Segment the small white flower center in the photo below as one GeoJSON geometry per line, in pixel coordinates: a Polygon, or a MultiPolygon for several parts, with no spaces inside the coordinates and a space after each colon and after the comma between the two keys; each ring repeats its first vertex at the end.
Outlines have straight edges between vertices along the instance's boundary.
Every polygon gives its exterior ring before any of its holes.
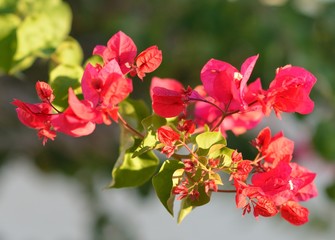
{"type": "Polygon", "coordinates": [[[234,79],[238,81],[242,80],[243,76],[241,73],[237,72],[235,72],[234,75],[234,79]]]}
{"type": "Polygon", "coordinates": [[[294,186],[292,180],[288,180],[290,181],[288,182],[290,187],[290,190],[293,190],[294,188],[294,186]]]}

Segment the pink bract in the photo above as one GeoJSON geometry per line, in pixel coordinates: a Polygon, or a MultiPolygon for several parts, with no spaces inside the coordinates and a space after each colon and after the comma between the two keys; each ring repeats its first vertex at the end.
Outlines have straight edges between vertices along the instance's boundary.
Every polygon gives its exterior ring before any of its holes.
{"type": "Polygon", "coordinates": [[[132,65],[137,54],[137,48],[135,44],[131,38],[127,35],[121,31],[113,35],[108,41],[106,46],[99,45],[94,48],[93,53],[95,55],[100,55],[103,59],[105,64],[112,60],[117,60],[118,64],[119,64],[123,74],[125,74],[129,72],[132,65]]]}
{"type": "MultiPolygon", "coordinates": [[[[279,117],[281,112],[296,112],[302,114],[308,114],[312,112],[314,108],[314,102],[310,99],[309,95],[313,86],[316,82],[316,77],[303,68],[299,67],[293,66],[288,65],[278,70],[274,80],[271,82],[269,90],[267,90],[265,94],[266,98],[266,105],[268,109],[272,107],[279,117]]],[[[267,114],[270,110],[266,110],[267,114]]]]}

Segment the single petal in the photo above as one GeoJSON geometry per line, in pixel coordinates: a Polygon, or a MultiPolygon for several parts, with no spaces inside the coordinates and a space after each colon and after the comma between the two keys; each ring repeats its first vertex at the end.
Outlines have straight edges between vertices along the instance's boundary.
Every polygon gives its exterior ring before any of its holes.
{"type": "Polygon", "coordinates": [[[155,46],[151,46],[139,54],[136,59],[136,69],[138,77],[142,80],[146,73],[149,73],[153,71],[158,68],[162,61],[162,51],[157,48],[159,47],[155,46]]]}
{"type": "Polygon", "coordinates": [[[243,104],[246,105],[246,103],[244,99],[245,89],[245,88],[247,85],[247,81],[248,81],[250,77],[259,55],[255,55],[255,56],[250,57],[247,59],[245,61],[242,65],[241,68],[241,73],[243,77],[240,84],[240,99],[243,104]]]}
{"type": "Polygon", "coordinates": [[[215,80],[218,78],[218,74],[220,74],[220,72],[226,72],[225,76],[229,76],[228,80],[222,77],[221,79],[228,82],[234,80],[234,76],[233,76],[235,72],[240,72],[234,67],[226,62],[214,59],[210,59],[204,66],[201,71],[201,80],[203,84],[204,88],[208,95],[216,99],[221,97],[222,94],[219,92],[223,90],[223,86],[224,88],[228,87],[223,85],[225,84],[220,84],[220,89],[216,84],[218,81],[215,80]]]}
{"type": "Polygon", "coordinates": [[[303,68],[294,66],[288,66],[278,70],[275,79],[271,82],[269,90],[266,92],[266,96],[268,99],[268,104],[276,111],[277,115],[281,112],[297,112],[301,114],[308,114],[312,112],[314,108],[314,102],[310,99],[309,95],[313,86],[316,82],[316,77],[303,68]]]}
{"type": "Polygon", "coordinates": [[[94,68],[91,64],[87,64],[84,71],[81,82],[81,85],[84,98],[85,99],[92,102],[94,104],[92,105],[97,105],[99,103],[100,99],[100,93],[104,84],[104,80],[99,77],[99,69],[95,67],[94,68]]]}
{"type": "Polygon", "coordinates": [[[51,102],[53,101],[55,97],[53,93],[53,91],[51,87],[48,83],[40,81],[37,81],[35,86],[38,97],[44,102],[51,102]]]}
{"type": "Polygon", "coordinates": [[[281,216],[286,220],[292,224],[298,226],[307,223],[309,219],[308,218],[309,213],[308,209],[300,205],[296,202],[292,201],[290,201],[281,206],[281,216]]]}
{"type": "Polygon", "coordinates": [[[166,118],[178,116],[184,109],[184,103],[182,99],[182,94],[176,91],[171,90],[164,88],[158,87],[154,87],[153,90],[153,97],[152,106],[155,113],[161,116],[166,118]]]}
{"type": "Polygon", "coordinates": [[[69,88],[68,93],[68,99],[69,105],[73,111],[73,113],[79,118],[88,121],[93,121],[96,116],[96,114],[93,107],[93,104],[91,104],[85,100],[81,101],[79,100],[72,89],[73,88],[69,88]]]}
{"type": "Polygon", "coordinates": [[[108,40],[107,47],[108,51],[104,51],[104,56],[105,64],[113,59],[115,59],[119,64],[121,69],[124,74],[128,72],[130,70],[129,66],[132,65],[137,54],[137,48],[135,44],[131,38],[121,31],[119,31],[108,40]]]}
{"type": "Polygon", "coordinates": [[[150,95],[152,99],[153,92],[153,88],[158,87],[160,87],[178,92],[182,92],[184,88],[183,86],[178,80],[170,78],[165,78],[153,77],[151,81],[150,90],[150,95]]]}
{"type": "Polygon", "coordinates": [[[53,127],[56,131],[61,132],[70,136],[74,137],[78,137],[85,136],[90,134],[94,131],[95,127],[95,124],[89,121],[84,120],[79,118],[76,116],[71,108],[67,108],[63,113],[55,115],[53,115],[51,122],[53,127]]]}
{"type": "Polygon", "coordinates": [[[109,106],[113,107],[117,104],[124,100],[130,93],[133,89],[132,86],[132,82],[130,79],[126,78],[122,75],[115,73],[113,73],[108,76],[101,92],[101,100],[104,107],[109,106]]]}
{"type": "Polygon", "coordinates": [[[102,57],[103,57],[104,53],[104,51],[105,51],[107,47],[102,45],[98,45],[94,47],[93,51],[93,55],[98,55],[102,57]]]}

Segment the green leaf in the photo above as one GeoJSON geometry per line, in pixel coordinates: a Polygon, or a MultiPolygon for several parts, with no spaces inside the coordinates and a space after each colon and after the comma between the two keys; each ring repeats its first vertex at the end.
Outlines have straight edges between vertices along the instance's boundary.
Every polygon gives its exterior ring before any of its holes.
{"type": "Polygon", "coordinates": [[[313,143],[315,147],[316,150],[320,153],[322,157],[329,161],[335,161],[335,146],[334,148],[335,142],[335,128],[334,121],[333,119],[331,120],[327,120],[320,122],[316,129],[315,133],[313,137],[313,143]]]}
{"type": "Polygon", "coordinates": [[[225,144],[215,144],[213,145],[209,148],[208,154],[207,152],[208,156],[208,157],[213,159],[217,158],[221,156],[224,148],[225,148],[225,144]]]}
{"type": "Polygon", "coordinates": [[[16,34],[16,29],[20,22],[20,20],[16,15],[12,14],[5,14],[1,16],[0,17],[0,50],[1,54],[0,61],[0,71],[2,71],[6,73],[9,73],[13,63],[13,59],[15,54],[17,41],[16,34]]]}
{"type": "Polygon", "coordinates": [[[136,100],[130,99],[128,98],[120,103],[119,106],[119,111],[123,118],[133,127],[140,131],[144,129],[143,128],[141,122],[145,117],[149,115],[149,110],[147,106],[143,100],[136,100]]]}
{"type": "Polygon", "coordinates": [[[81,94],[81,78],[83,74],[83,70],[81,66],[77,66],[59,65],[50,72],[50,76],[49,83],[53,90],[55,95],[55,99],[53,103],[59,110],[65,109],[68,105],[68,90],[70,87],[74,90],[76,94],[81,94]]]}
{"type": "Polygon", "coordinates": [[[139,146],[135,151],[133,155],[133,157],[139,156],[145,152],[152,150],[156,148],[158,142],[156,136],[156,132],[158,128],[166,124],[166,119],[153,114],[153,115],[147,117],[143,119],[141,123],[142,123],[143,128],[146,129],[147,133],[141,144],[139,146]]]}
{"type": "Polygon", "coordinates": [[[210,195],[207,195],[206,191],[205,193],[205,187],[204,185],[200,185],[199,184],[198,189],[200,195],[198,199],[196,200],[192,200],[188,197],[182,200],[181,206],[178,218],[178,223],[182,223],[181,222],[195,207],[200,206],[207,204],[210,200],[210,195]]]}
{"type": "MultiPolygon", "coordinates": [[[[16,3],[16,11],[21,15],[25,16],[33,13],[40,12],[47,9],[53,8],[62,3],[62,0],[47,0],[49,1],[41,0],[14,0],[16,3]]],[[[13,1],[11,0],[6,0],[9,1],[13,1]]]]}
{"type": "Polygon", "coordinates": [[[194,208],[192,205],[189,205],[189,202],[184,199],[183,199],[181,203],[180,211],[179,212],[178,217],[178,221],[177,219],[178,224],[182,222],[184,219],[194,208]]]}
{"type": "Polygon", "coordinates": [[[148,151],[153,150],[156,146],[158,142],[156,138],[156,135],[150,130],[142,141],[141,143],[138,147],[134,152],[132,156],[132,157],[136,157],[148,151]]]}
{"type": "Polygon", "coordinates": [[[79,43],[74,39],[70,37],[69,37],[63,41],[57,48],[55,52],[54,52],[51,57],[52,63],[51,61],[52,68],[56,67],[56,66],[61,64],[64,65],[72,66],[81,65],[83,60],[83,51],[79,43]]]}
{"type": "Polygon", "coordinates": [[[198,199],[194,200],[189,199],[191,198],[186,198],[186,202],[187,200],[191,206],[201,206],[207,204],[210,200],[210,193],[208,196],[207,193],[205,191],[205,186],[203,185],[199,185],[198,187],[198,191],[200,195],[198,199]]]}
{"type": "Polygon", "coordinates": [[[205,149],[209,149],[213,144],[219,144],[217,143],[224,144],[226,147],[226,141],[225,139],[220,132],[206,132],[199,134],[196,138],[196,143],[197,143],[199,148],[205,149]]]}
{"type": "Polygon", "coordinates": [[[153,152],[147,152],[139,156],[132,157],[133,153],[138,146],[142,140],[136,139],[136,140],[130,135],[126,129],[121,128],[120,154],[114,167],[112,173],[112,181],[109,187],[112,188],[135,187],[143,184],[149,180],[154,174],[159,164],[159,160],[153,152]]]}
{"type": "Polygon", "coordinates": [[[159,116],[155,114],[153,114],[143,119],[142,122],[141,122],[145,130],[146,129],[151,129],[155,131],[156,131],[162,126],[166,124],[166,119],[159,116]]]}
{"type": "Polygon", "coordinates": [[[104,63],[102,57],[98,55],[93,55],[91,56],[85,61],[84,66],[85,66],[89,63],[93,66],[97,65],[98,64],[102,66],[104,63]]]}
{"type": "Polygon", "coordinates": [[[6,13],[11,13],[15,12],[16,8],[16,7],[18,0],[0,0],[0,12],[1,14],[6,13]]]}
{"type": "Polygon", "coordinates": [[[232,157],[231,159],[232,153],[236,150],[232,149],[231,149],[227,147],[226,147],[221,150],[221,154],[223,157],[223,166],[228,167],[230,167],[232,163],[232,157]]]}
{"type": "Polygon", "coordinates": [[[182,162],[175,160],[166,160],[161,167],[158,173],[153,177],[152,181],[156,194],[162,203],[169,213],[173,216],[173,204],[174,196],[171,192],[173,186],[173,182],[172,177],[176,170],[184,167],[184,164],[182,162]]]}
{"type": "Polygon", "coordinates": [[[335,202],[335,182],[332,183],[326,187],[326,193],[327,195],[330,199],[331,200],[334,202],[335,202]]]}
{"type": "Polygon", "coordinates": [[[72,15],[70,7],[64,2],[54,0],[52,1],[34,1],[35,4],[32,4],[32,1],[20,1],[21,4],[18,7],[19,11],[24,17],[22,22],[17,29],[17,48],[14,57],[15,63],[11,71],[12,73],[23,69],[29,67],[33,62],[36,57],[49,57],[51,54],[69,33],[71,25],[72,15]]]}

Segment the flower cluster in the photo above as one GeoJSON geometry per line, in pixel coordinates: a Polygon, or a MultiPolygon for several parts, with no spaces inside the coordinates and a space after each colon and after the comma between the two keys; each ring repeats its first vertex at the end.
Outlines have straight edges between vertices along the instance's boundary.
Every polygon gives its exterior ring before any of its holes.
{"type": "Polygon", "coordinates": [[[273,216],[280,212],[282,217],[294,225],[300,225],[308,222],[308,209],[299,205],[298,201],[305,201],[317,195],[317,191],[313,181],[316,175],[305,168],[295,163],[291,162],[293,151],[293,142],[283,136],[281,132],[271,138],[271,132],[269,128],[265,128],[259,134],[254,142],[254,146],[258,149],[259,153],[253,161],[243,160],[238,157],[233,159],[237,169],[232,175],[236,189],[236,206],[243,209],[243,214],[250,212],[253,206],[255,217],[260,216],[268,217],[273,216]],[[246,183],[250,173],[254,173],[251,178],[251,183],[246,183]]]}
{"type": "Polygon", "coordinates": [[[164,117],[174,117],[180,115],[188,105],[195,101],[194,117],[196,123],[200,126],[207,124],[211,125],[214,131],[218,127],[223,134],[228,130],[233,131],[236,135],[241,134],[254,127],[261,121],[264,116],[268,116],[273,108],[278,118],[282,112],[306,114],[311,113],[314,107],[314,102],[310,99],[309,95],[316,79],[311,73],[300,67],[288,65],[277,69],[275,78],[271,83],[269,89],[263,90],[259,77],[254,82],[247,84],[255,64],[258,58],[258,55],[247,58],[243,64],[240,71],[228,63],[214,59],[209,60],[202,69],[200,74],[203,85],[197,86],[193,91],[189,86],[186,91],[181,84],[175,80],[166,79],[164,86],[157,80],[152,82],[152,94],[153,108],[156,113],[164,117]]]}
{"type": "Polygon", "coordinates": [[[17,106],[17,113],[21,122],[27,126],[38,130],[38,136],[43,138],[43,145],[49,139],[53,140],[56,136],[56,131],[61,132],[74,137],[78,137],[91,134],[95,129],[96,124],[104,124],[108,125],[118,120],[118,104],[125,99],[133,90],[131,79],[127,78],[128,73],[132,76],[137,76],[142,79],[146,74],[155,70],[160,64],[162,60],[162,52],[155,46],[150,47],[137,55],[136,45],[130,37],[120,31],[116,34],[108,41],[107,46],[97,46],[93,51],[93,55],[100,55],[103,59],[103,65],[92,66],[89,62],[86,66],[81,81],[81,86],[83,99],[79,100],[72,88],[68,89],[68,108],[61,112],[51,104],[55,97],[51,88],[46,82],[38,82],[36,85],[36,91],[42,102],[34,104],[26,103],[16,99],[12,103],[17,106]]]}
{"type": "Polygon", "coordinates": [[[177,79],[153,77],[149,91],[152,101],[153,114],[146,116],[142,114],[130,114],[126,119],[133,118],[142,125],[138,130],[123,118],[120,113],[121,103],[128,100],[127,104],[133,104],[134,113],[143,109],[127,99],[133,88],[131,77],[137,76],[142,81],[146,74],[155,70],[162,62],[162,52],[155,46],[150,47],[137,55],[137,49],[132,39],[122,32],[118,32],[108,41],[107,46],[96,46],[92,53],[101,57],[102,64],[86,64],[81,81],[81,92],[75,92],[72,88],[68,88],[68,106],[61,112],[52,104],[55,98],[52,87],[44,82],[36,82],[36,90],[41,102],[33,104],[14,99],[13,103],[16,107],[19,120],[27,126],[36,129],[44,145],[48,139],[54,140],[58,131],[74,137],[86,136],[94,131],[96,124],[110,124],[119,120],[121,128],[127,131],[129,135],[122,134],[119,159],[112,172],[113,180],[110,187],[121,187],[138,186],[151,178],[157,195],[166,209],[173,215],[173,202],[175,198],[182,201],[179,214],[179,222],[195,207],[208,203],[213,192],[236,193],[236,207],[242,209],[244,214],[253,212],[254,216],[270,217],[279,214],[291,224],[300,225],[308,221],[309,210],[298,203],[317,196],[317,191],[313,182],[316,174],[292,161],[295,144],[280,132],[273,137],[269,128],[264,128],[252,142],[258,153],[254,159],[244,159],[242,153],[227,146],[226,132],[231,131],[237,135],[241,134],[254,127],[273,110],[279,119],[282,112],[308,114],[313,111],[314,103],[309,96],[316,79],[310,72],[300,67],[287,65],[276,70],[275,76],[268,89],[263,89],[259,78],[252,82],[248,83],[259,55],[255,55],[246,59],[239,70],[225,61],[210,59],[202,69],[200,75],[202,84],[193,88],[183,86],[177,79]],[[158,150],[167,157],[157,173],[159,162],[155,153],[158,150]],[[225,183],[222,175],[229,175],[225,183]]]}

